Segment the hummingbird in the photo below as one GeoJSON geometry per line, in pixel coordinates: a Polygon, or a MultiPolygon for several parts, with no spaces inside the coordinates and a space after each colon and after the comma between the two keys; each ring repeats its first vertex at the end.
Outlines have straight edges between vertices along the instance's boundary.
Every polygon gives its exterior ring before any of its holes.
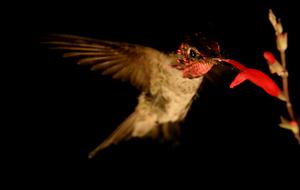
{"type": "Polygon", "coordinates": [[[193,102],[199,88],[203,82],[205,76],[220,62],[220,48],[217,42],[209,39],[201,33],[196,33],[186,38],[180,45],[176,52],[168,53],[163,52],[151,47],[123,42],[101,40],[80,36],[64,34],[57,34],[49,36],[49,40],[45,42],[53,49],[63,50],[63,57],[69,57],[76,58],[78,65],[89,65],[92,71],[99,71],[104,75],[108,75],[115,79],[127,81],[140,90],[140,94],[138,97],[138,102],[133,112],[99,145],[89,154],[89,158],[93,158],[98,152],[112,145],[134,137],[140,138],[161,136],[166,139],[170,139],[181,123],[185,118],[193,102]]]}

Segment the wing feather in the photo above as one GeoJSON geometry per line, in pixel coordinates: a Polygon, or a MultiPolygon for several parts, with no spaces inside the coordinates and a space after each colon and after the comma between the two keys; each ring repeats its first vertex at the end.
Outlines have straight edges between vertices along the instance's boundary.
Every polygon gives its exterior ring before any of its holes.
{"type": "Polygon", "coordinates": [[[168,57],[164,54],[152,48],[133,44],[100,40],[95,40],[95,39],[71,35],[57,34],[49,36],[45,42],[52,49],[64,50],[64,57],[73,57],[79,60],[76,62],[80,65],[89,65],[93,71],[101,71],[105,75],[111,75],[115,79],[130,81],[133,85],[143,90],[149,88],[151,75],[153,72],[157,72],[156,70],[158,64],[163,64],[168,57]]]}

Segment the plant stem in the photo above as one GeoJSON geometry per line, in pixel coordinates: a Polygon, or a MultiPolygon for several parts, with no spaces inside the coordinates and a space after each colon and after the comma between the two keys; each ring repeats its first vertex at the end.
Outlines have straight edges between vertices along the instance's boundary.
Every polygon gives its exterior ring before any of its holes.
{"type": "Polygon", "coordinates": [[[286,105],[288,112],[289,115],[291,120],[295,121],[295,117],[293,112],[292,105],[290,101],[289,95],[288,84],[288,76],[286,66],[286,58],[285,53],[286,52],[282,51],[280,53],[281,58],[281,62],[284,69],[284,75],[282,77],[283,84],[283,88],[284,94],[286,98],[286,105]]]}

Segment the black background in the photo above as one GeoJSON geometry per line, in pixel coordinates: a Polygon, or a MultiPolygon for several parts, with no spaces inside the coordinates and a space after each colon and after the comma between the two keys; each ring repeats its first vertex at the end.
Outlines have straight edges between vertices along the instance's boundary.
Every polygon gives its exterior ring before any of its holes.
{"type": "MultiPolygon", "coordinates": [[[[233,169],[236,174],[250,170],[260,173],[261,169],[265,170],[283,168],[291,168],[300,164],[292,162],[300,150],[291,132],[279,128],[280,115],[286,115],[285,106],[281,101],[269,96],[262,90],[248,81],[232,90],[228,86],[236,73],[230,72],[212,81],[207,81],[199,91],[199,97],[194,103],[182,127],[180,143],[175,145],[158,141],[134,139],[109,148],[92,160],[87,159],[88,152],[100,143],[134,110],[139,92],[127,83],[122,83],[89,71],[88,68],[77,66],[73,60],[63,59],[60,53],[54,52],[39,44],[41,37],[53,33],[62,33],[73,34],[108,40],[123,41],[150,46],[165,52],[175,51],[186,33],[201,31],[220,42],[223,56],[235,59],[250,67],[262,70],[280,84],[279,78],[271,75],[262,55],[263,51],[270,50],[276,54],[274,32],[268,20],[268,9],[272,8],[276,15],[281,18],[285,30],[289,31],[289,46],[287,54],[291,98],[294,105],[295,114],[299,117],[300,109],[299,75],[297,73],[297,59],[296,32],[291,29],[296,24],[290,20],[289,10],[292,5],[287,1],[232,1],[220,2],[212,1],[185,1],[165,3],[150,1],[136,3],[130,2],[78,2],[54,2],[26,3],[26,8],[19,5],[20,13],[19,22],[14,30],[19,38],[27,41],[13,49],[25,53],[20,64],[20,69],[14,70],[10,78],[16,86],[10,88],[17,91],[11,96],[19,108],[10,111],[19,117],[10,120],[16,142],[12,153],[17,153],[18,163],[24,167],[24,176],[29,169],[39,176],[36,180],[52,184],[58,181],[72,180],[66,184],[76,184],[83,181],[103,185],[107,179],[115,179],[117,185],[120,179],[127,179],[128,184],[136,180],[144,181],[148,184],[171,177],[181,178],[196,172],[199,181],[203,175],[209,179],[228,175],[233,169]]],[[[169,184],[179,183],[171,180],[169,184]]]]}

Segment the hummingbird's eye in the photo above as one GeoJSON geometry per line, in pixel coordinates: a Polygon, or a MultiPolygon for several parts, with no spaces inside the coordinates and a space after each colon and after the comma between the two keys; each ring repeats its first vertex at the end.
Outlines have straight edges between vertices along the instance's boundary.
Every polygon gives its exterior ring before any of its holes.
{"type": "Polygon", "coordinates": [[[194,50],[191,49],[190,52],[190,57],[195,58],[196,58],[197,54],[194,50]]]}

